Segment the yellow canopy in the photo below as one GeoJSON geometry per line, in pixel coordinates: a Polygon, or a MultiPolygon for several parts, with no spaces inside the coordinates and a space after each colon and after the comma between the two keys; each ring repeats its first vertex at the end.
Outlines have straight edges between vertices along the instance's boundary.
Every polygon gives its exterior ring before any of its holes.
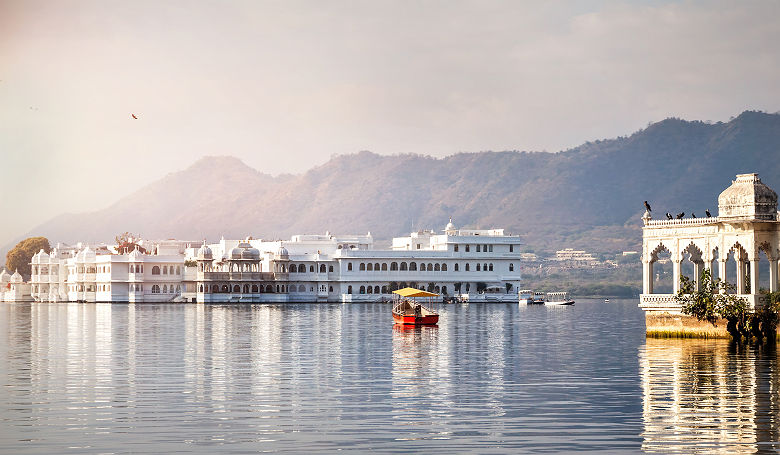
{"type": "Polygon", "coordinates": [[[438,294],[425,291],[409,287],[401,289],[392,292],[400,295],[404,297],[434,297],[438,296],[438,294]]]}

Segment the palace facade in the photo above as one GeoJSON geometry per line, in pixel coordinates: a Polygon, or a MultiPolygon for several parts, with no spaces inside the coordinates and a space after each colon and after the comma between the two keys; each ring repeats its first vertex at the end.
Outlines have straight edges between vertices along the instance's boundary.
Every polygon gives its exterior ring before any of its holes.
{"type": "Polygon", "coordinates": [[[295,235],[289,240],[266,241],[261,239],[227,240],[196,246],[191,242],[171,240],[147,244],[148,254],[136,250],[126,254],[117,254],[107,245],[69,247],[60,245],[48,254],[42,251],[31,258],[32,275],[29,285],[28,298],[40,302],[194,302],[207,303],[254,302],[367,302],[389,300],[394,289],[414,287],[470,301],[517,301],[517,292],[520,282],[520,237],[505,234],[503,229],[456,229],[451,220],[442,233],[422,229],[405,237],[394,238],[390,249],[375,249],[372,235],[295,235]]]}

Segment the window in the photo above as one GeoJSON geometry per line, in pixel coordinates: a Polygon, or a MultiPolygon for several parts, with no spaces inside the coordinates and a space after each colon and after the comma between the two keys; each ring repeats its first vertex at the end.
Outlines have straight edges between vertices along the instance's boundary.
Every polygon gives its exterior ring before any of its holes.
{"type": "Polygon", "coordinates": [[[510,272],[514,271],[514,265],[515,264],[511,263],[509,265],[509,270],[510,272]]]}
{"type": "Polygon", "coordinates": [[[152,269],[152,275],[160,275],[160,268],[158,266],[154,266],[152,269]]]}
{"type": "Polygon", "coordinates": [[[407,264],[405,262],[401,262],[400,266],[400,270],[402,271],[406,271],[407,269],[407,264]]]}
{"type": "Polygon", "coordinates": [[[441,266],[441,271],[442,271],[446,272],[448,268],[447,269],[447,264],[445,263],[444,262],[441,266]]]}
{"type": "Polygon", "coordinates": [[[489,245],[489,252],[493,252],[493,245],[489,245]]]}
{"type": "Polygon", "coordinates": [[[365,294],[366,290],[365,292],[365,286],[360,286],[359,290],[359,294],[365,294]]]}
{"type": "MultiPolygon", "coordinates": [[[[305,292],[305,286],[301,284],[301,285],[298,286],[298,292],[305,292]]],[[[294,285],[293,288],[294,289],[295,289],[294,285]]]]}
{"type": "Polygon", "coordinates": [[[454,266],[454,271],[457,271],[455,272],[459,271],[459,265],[457,262],[454,266]]]}
{"type": "Polygon", "coordinates": [[[478,262],[476,265],[476,271],[481,271],[481,266],[478,262]]]}
{"type": "Polygon", "coordinates": [[[481,245],[476,245],[476,252],[481,252],[481,245]]]}
{"type": "Polygon", "coordinates": [[[295,264],[291,264],[289,270],[290,273],[297,273],[297,265],[295,264]]]}
{"type": "Polygon", "coordinates": [[[513,252],[513,246],[515,246],[510,244],[509,247],[509,252],[513,252]]]}
{"type": "Polygon", "coordinates": [[[419,270],[422,271],[426,271],[426,267],[425,263],[420,263],[419,270]]]}
{"type": "Polygon", "coordinates": [[[421,244],[416,244],[416,249],[419,249],[417,250],[421,249],[421,244]]]}
{"type": "Polygon", "coordinates": [[[379,263],[375,263],[374,266],[374,271],[380,271],[380,265],[379,263]]]}
{"type": "Polygon", "coordinates": [[[326,266],[325,264],[321,264],[320,267],[320,273],[326,273],[326,266]]]}
{"type": "Polygon", "coordinates": [[[168,273],[168,268],[167,266],[163,266],[162,269],[162,274],[167,275],[168,273]]]}
{"type": "Polygon", "coordinates": [[[459,250],[459,246],[460,245],[456,244],[454,246],[454,252],[458,252],[459,250]]]}
{"type": "Polygon", "coordinates": [[[333,290],[333,286],[329,286],[329,292],[331,292],[332,294],[333,290]]]}
{"type": "Polygon", "coordinates": [[[367,293],[369,294],[373,294],[373,288],[370,286],[368,286],[367,289],[367,293]]]}
{"type": "Polygon", "coordinates": [[[364,263],[360,263],[359,270],[361,271],[365,271],[366,269],[366,265],[364,263]]]}
{"type": "Polygon", "coordinates": [[[164,285],[163,288],[163,293],[168,293],[168,289],[167,285],[164,285]]]}
{"type": "Polygon", "coordinates": [[[267,285],[265,288],[265,292],[268,293],[272,293],[273,291],[273,289],[271,285],[267,285]]]}
{"type": "Polygon", "coordinates": [[[417,264],[415,262],[411,262],[409,265],[409,270],[412,271],[417,271],[417,264]]]}
{"type": "Polygon", "coordinates": [[[373,271],[373,265],[372,263],[368,263],[367,266],[367,271],[373,271]]]}
{"type": "Polygon", "coordinates": [[[298,268],[298,272],[300,273],[304,273],[306,272],[306,268],[305,264],[300,264],[298,268]]]}
{"type": "MultiPolygon", "coordinates": [[[[428,263],[427,267],[427,271],[434,271],[433,266],[433,264],[429,263],[428,263]]],[[[437,263],[437,267],[438,269],[438,265],[437,263]]]]}
{"type": "Polygon", "coordinates": [[[312,273],[314,273],[314,266],[312,265],[310,265],[309,270],[312,273]]]}
{"type": "Polygon", "coordinates": [[[243,287],[243,293],[249,293],[249,285],[247,284],[246,283],[243,287]]]}
{"type": "Polygon", "coordinates": [[[181,274],[181,271],[180,266],[176,266],[176,274],[179,275],[181,274]]]}
{"type": "Polygon", "coordinates": [[[333,265],[331,265],[328,267],[328,271],[331,273],[334,272],[334,268],[333,265]]]}
{"type": "Polygon", "coordinates": [[[397,271],[398,269],[398,264],[396,262],[392,262],[390,266],[390,271],[397,271]]]}
{"type": "Polygon", "coordinates": [[[381,266],[381,270],[383,271],[387,271],[388,269],[386,262],[385,264],[384,262],[381,266]]]}
{"type": "Polygon", "coordinates": [[[352,294],[353,292],[351,284],[350,286],[349,284],[347,292],[348,294],[352,294]]]}
{"type": "Polygon", "coordinates": [[[488,271],[488,266],[485,262],[485,264],[483,264],[483,271],[488,271]]]}
{"type": "Polygon", "coordinates": [[[251,290],[252,293],[258,293],[258,287],[255,283],[255,285],[252,285],[251,290]]]}
{"type": "Polygon", "coordinates": [[[347,267],[348,269],[348,271],[352,271],[353,269],[352,263],[348,263],[347,267]]]}
{"type": "Polygon", "coordinates": [[[465,271],[470,271],[470,266],[467,262],[465,265],[465,271]]]}
{"type": "Polygon", "coordinates": [[[440,266],[441,265],[437,263],[437,265],[436,263],[433,270],[435,271],[439,271],[441,270],[440,266]]]}
{"type": "Polygon", "coordinates": [[[240,293],[240,286],[238,285],[234,285],[233,288],[233,292],[236,293],[240,293]]]}
{"type": "Polygon", "coordinates": [[[219,291],[219,286],[217,285],[213,285],[212,288],[212,293],[218,293],[219,291]]]}
{"type": "Polygon", "coordinates": [[[229,287],[226,285],[222,285],[221,290],[221,292],[225,293],[229,292],[229,287]]]}
{"type": "Polygon", "coordinates": [[[375,294],[379,294],[380,292],[380,288],[378,285],[374,287],[374,292],[375,294]]]}
{"type": "Polygon", "coordinates": [[[489,266],[489,271],[493,271],[494,270],[494,266],[493,263],[490,263],[489,266]]]}
{"type": "Polygon", "coordinates": [[[465,252],[470,252],[470,245],[465,245],[465,252]]]}
{"type": "Polygon", "coordinates": [[[153,285],[152,288],[152,293],[154,294],[158,294],[160,293],[160,289],[159,285],[153,285]]]}

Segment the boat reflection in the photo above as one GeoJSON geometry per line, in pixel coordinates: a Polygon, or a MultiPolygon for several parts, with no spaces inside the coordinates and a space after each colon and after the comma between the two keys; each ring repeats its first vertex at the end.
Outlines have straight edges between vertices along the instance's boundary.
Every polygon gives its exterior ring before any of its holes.
{"type": "Polygon", "coordinates": [[[744,453],[780,450],[780,426],[777,421],[780,414],[780,380],[776,347],[737,346],[727,340],[649,339],[639,353],[640,371],[643,394],[643,450],[648,451],[677,452],[744,453]]]}

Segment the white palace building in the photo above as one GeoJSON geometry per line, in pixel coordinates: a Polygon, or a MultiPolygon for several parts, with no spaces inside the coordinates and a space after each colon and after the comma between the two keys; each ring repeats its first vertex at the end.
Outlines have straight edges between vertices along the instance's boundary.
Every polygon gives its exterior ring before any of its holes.
{"type": "Polygon", "coordinates": [[[746,299],[752,307],[760,307],[766,303],[766,295],[759,292],[762,286],[769,291],[778,291],[778,262],[780,258],[780,221],[778,217],[777,194],[760,180],[757,174],[741,174],[718,196],[718,213],[716,217],[654,220],[648,211],[644,215],[642,264],[643,262],[643,291],[640,297],[640,307],[646,311],[647,330],[652,330],[653,316],[659,316],[668,322],[669,318],[664,315],[680,319],[681,308],[673,296],[679,289],[683,266],[688,260],[692,265],[692,278],[697,279],[702,269],[711,269],[714,276],[736,286],[735,292],[746,299]],[[672,293],[657,293],[654,288],[655,279],[654,266],[662,252],[667,252],[672,266],[672,293]],[[762,257],[764,266],[768,268],[768,282],[760,282],[760,266],[762,257]]]}
{"type": "Polygon", "coordinates": [[[414,232],[406,237],[394,238],[390,249],[375,250],[372,235],[295,235],[288,241],[266,241],[259,239],[231,240],[221,239],[218,243],[195,245],[191,242],[170,240],[146,244],[149,255],[135,251],[128,254],[117,254],[108,246],[61,247],[53,249],[50,254],[41,251],[31,259],[32,277],[29,283],[21,283],[20,277],[13,277],[16,293],[10,294],[11,276],[1,275],[4,292],[0,292],[0,301],[18,301],[28,299],[40,302],[186,302],[213,303],[274,302],[369,302],[389,299],[393,290],[409,286],[432,291],[447,297],[456,297],[470,301],[516,301],[520,280],[520,236],[505,234],[503,229],[456,229],[451,221],[441,235],[429,230],[414,232]],[[30,287],[26,297],[22,285],[30,287]]]}

